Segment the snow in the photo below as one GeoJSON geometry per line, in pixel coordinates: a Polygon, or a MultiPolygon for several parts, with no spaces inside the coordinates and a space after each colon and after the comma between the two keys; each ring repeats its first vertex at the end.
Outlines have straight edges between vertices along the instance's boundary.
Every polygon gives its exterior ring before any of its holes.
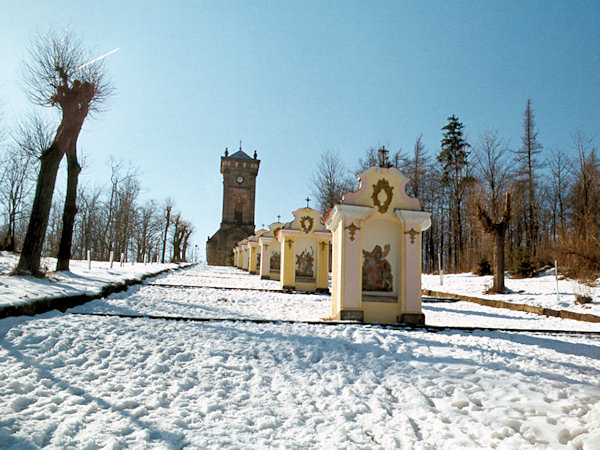
{"type": "Polygon", "coordinates": [[[99,294],[104,286],[115,283],[122,283],[131,279],[140,279],[144,276],[159,272],[163,270],[177,268],[178,264],[161,264],[125,263],[121,268],[118,261],[113,263],[113,267],[111,270],[109,262],[101,262],[93,261],[90,270],[87,261],[76,260],[70,261],[70,272],[57,272],[49,270],[56,266],[56,258],[42,258],[42,266],[46,271],[46,278],[24,277],[9,276],[10,271],[17,265],[18,256],[8,252],[0,252],[0,306],[17,305],[31,302],[38,299],[68,296],[83,294],[99,294]]]}
{"type": "MultiPolygon", "coordinates": [[[[238,321],[200,322],[82,315],[71,312],[225,318],[267,318],[277,320],[316,320],[330,315],[330,298],[325,295],[269,292],[279,284],[229,268],[195,266],[162,275],[121,293],[82,305],[64,314],[55,311],[33,317],[15,317],[0,320],[0,448],[76,447],[82,448],[324,448],[600,448],[600,335],[588,335],[497,331],[413,330],[353,324],[331,325],[280,322],[258,323],[238,321]]],[[[458,302],[424,304],[427,323],[445,325],[500,324],[513,327],[556,329],[581,323],[458,302]]],[[[600,331],[599,325],[580,322],[585,326],[600,331]]]]}
{"type": "Polygon", "coordinates": [[[576,281],[565,279],[559,279],[558,284],[560,299],[557,299],[555,272],[551,270],[538,277],[521,279],[505,278],[505,284],[510,294],[483,294],[486,290],[492,286],[493,276],[477,276],[470,273],[448,274],[443,275],[443,285],[441,284],[439,275],[427,274],[422,274],[422,288],[430,290],[489,299],[502,300],[507,302],[525,304],[558,310],[565,310],[588,314],[600,315],[600,287],[588,287],[593,302],[582,305],[575,303],[575,295],[581,287],[576,281]]]}

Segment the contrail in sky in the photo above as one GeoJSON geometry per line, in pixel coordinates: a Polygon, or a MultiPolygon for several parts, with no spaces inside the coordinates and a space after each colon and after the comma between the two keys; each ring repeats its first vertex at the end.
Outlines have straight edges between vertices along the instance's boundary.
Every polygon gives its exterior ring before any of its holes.
{"type": "Polygon", "coordinates": [[[74,70],[77,71],[81,69],[86,66],[98,61],[118,51],[119,49],[120,48],[116,48],[102,55],[83,64],[74,70]]]}

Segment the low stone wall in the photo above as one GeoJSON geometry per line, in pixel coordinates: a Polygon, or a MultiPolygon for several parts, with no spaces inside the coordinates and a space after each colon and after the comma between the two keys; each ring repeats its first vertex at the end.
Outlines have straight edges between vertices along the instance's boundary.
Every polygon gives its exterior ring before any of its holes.
{"type": "Polygon", "coordinates": [[[83,304],[89,301],[102,298],[114,293],[121,292],[127,290],[129,286],[141,284],[145,279],[155,277],[163,273],[173,270],[178,270],[187,266],[181,266],[176,269],[165,269],[159,272],[151,274],[147,274],[138,279],[129,279],[119,283],[112,283],[103,287],[100,293],[94,294],[83,294],[60,297],[42,298],[31,302],[18,305],[9,305],[0,307],[0,319],[13,316],[27,315],[30,316],[47,312],[55,309],[63,312],[70,308],[83,304]]]}
{"type": "Polygon", "coordinates": [[[537,306],[513,303],[500,300],[487,299],[456,294],[429,290],[422,290],[422,295],[437,298],[451,298],[496,308],[501,308],[532,313],[535,314],[548,316],[589,322],[600,323],[600,316],[564,310],[556,310],[537,306]]]}

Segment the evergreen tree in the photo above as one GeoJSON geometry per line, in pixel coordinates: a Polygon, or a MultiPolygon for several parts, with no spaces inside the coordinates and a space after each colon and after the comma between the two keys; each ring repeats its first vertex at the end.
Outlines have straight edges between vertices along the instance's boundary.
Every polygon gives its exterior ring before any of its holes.
{"type": "Polygon", "coordinates": [[[448,119],[449,123],[443,129],[443,138],[441,142],[441,151],[437,158],[442,167],[442,183],[449,189],[450,199],[450,208],[452,212],[452,222],[451,226],[454,237],[454,256],[453,261],[454,269],[462,269],[462,257],[464,249],[463,230],[463,215],[462,211],[467,187],[473,179],[469,174],[469,154],[468,150],[470,146],[464,137],[463,132],[464,125],[460,122],[456,116],[452,115],[448,119]]]}

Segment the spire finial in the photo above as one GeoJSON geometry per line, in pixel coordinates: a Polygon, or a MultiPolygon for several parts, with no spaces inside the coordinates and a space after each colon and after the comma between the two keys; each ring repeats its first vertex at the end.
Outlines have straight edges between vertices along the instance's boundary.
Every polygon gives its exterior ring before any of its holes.
{"type": "Polygon", "coordinates": [[[306,209],[307,208],[308,210],[309,206],[310,198],[308,197],[305,199],[307,203],[306,209]]]}
{"type": "Polygon", "coordinates": [[[240,145],[239,149],[241,152],[242,148],[242,140],[240,140],[240,145]]]}
{"type": "Polygon", "coordinates": [[[277,218],[277,222],[280,222],[280,219],[281,217],[278,213],[277,218]]]}

